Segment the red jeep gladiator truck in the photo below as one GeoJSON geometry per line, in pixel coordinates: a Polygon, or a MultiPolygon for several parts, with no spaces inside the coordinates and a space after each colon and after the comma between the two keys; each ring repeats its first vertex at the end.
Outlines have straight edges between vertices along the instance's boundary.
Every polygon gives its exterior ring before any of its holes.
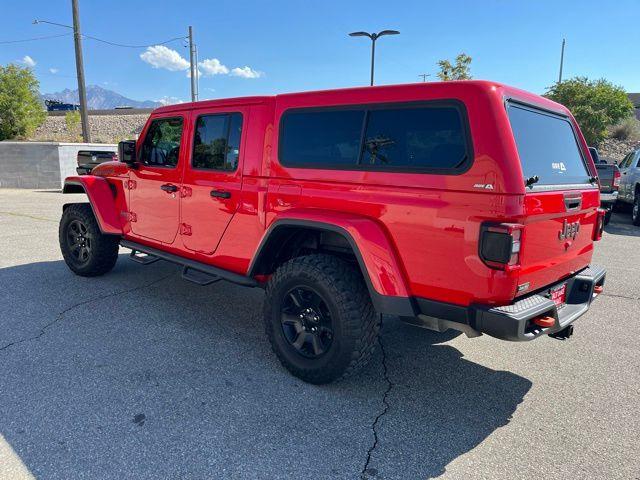
{"type": "Polygon", "coordinates": [[[264,324],[274,352],[289,372],[310,383],[327,383],[357,371],[375,350],[382,314],[395,315],[411,323],[438,331],[456,329],[474,337],[484,333],[503,340],[525,341],[548,335],[565,340],[572,334],[572,323],[587,311],[593,299],[604,290],[605,269],[590,264],[595,242],[602,237],[603,221],[596,170],[578,126],[567,108],[536,95],[490,81],[465,81],[356,88],[197,102],[156,108],[137,140],[120,143],[118,161],[99,164],[90,174],[66,178],[63,193],[86,193],[90,202],[65,204],[59,230],[60,247],[68,267],[79,276],[103,275],[114,267],[120,246],[131,249],[131,259],[144,264],[160,259],[183,266],[182,277],[203,286],[221,279],[265,290],[264,324]]]}

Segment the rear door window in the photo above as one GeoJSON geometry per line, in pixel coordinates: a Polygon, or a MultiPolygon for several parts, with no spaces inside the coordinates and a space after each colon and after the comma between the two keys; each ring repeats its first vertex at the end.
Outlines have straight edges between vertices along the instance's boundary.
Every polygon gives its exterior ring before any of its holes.
{"type": "Polygon", "coordinates": [[[200,169],[231,171],[236,171],[238,164],[242,124],[242,116],[239,112],[230,114],[219,114],[205,115],[198,117],[195,127],[192,161],[193,168],[200,169]]]}
{"type": "Polygon", "coordinates": [[[537,176],[540,180],[534,185],[556,185],[589,184],[590,177],[573,129],[572,125],[567,118],[527,106],[511,103],[508,108],[508,113],[513,133],[516,143],[525,180],[537,176]]]}

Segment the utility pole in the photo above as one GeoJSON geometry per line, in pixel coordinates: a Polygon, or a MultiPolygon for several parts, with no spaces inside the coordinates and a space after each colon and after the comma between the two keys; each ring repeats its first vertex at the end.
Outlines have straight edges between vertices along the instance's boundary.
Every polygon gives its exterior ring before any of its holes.
{"type": "Polygon", "coordinates": [[[558,83],[562,83],[563,67],[564,56],[565,44],[565,39],[563,38],[561,50],[561,56],[560,63],[559,76],[558,83]]]}
{"type": "Polygon", "coordinates": [[[191,89],[191,98],[192,102],[197,101],[196,80],[197,70],[197,66],[195,58],[195,47],[193,43],[193,31],[192,26],[188,26],[188,33],[190,56],[190,67],[191,89]]]}
{"type": "Polygon", "coordinates": [[[81,120],[83,141],[86,143],[91,143],[91,138],[88,117],[84,72],[79,15],[78,0],[72,0],[73,25],[76,63],[78,87],[81,120]]]}
{"type": "Polygon", "coordinates": [[[426,78],[432,75],[428,74],[419,74],[418,76],[422,78],[423,83],[426,82],[426,78]]]}

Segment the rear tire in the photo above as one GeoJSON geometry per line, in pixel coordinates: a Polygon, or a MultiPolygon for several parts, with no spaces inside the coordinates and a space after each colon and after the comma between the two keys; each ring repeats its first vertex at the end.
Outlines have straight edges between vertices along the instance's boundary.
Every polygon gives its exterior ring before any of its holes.
{"type": "Polygon", "coordinates": [[[90,277],[102,275],[110,271],[114,266],[118,258],[119,236],[106,235],[101,232],[90,205],[86,203],[70,204],[64,211],[59,225],[59,239],[61,251],[67,266],[77,275],[90,277]]]}
{"type": "Polygon", "coordinates": [[[265,329],[273,350],[282,364],[290,373],[306,382],[317,384],[326,384],[353,374],[367,364],[375,349],[380,327],[380,319],[371,302],[367,288],[360,272],[350,264],[332,255],[314,254],[292,259],[279,267],[267,283],[264,311],[265,329]]]}
{"type": "Polygon", "coordinates": [[[640,226],[640,191],[636,191],[634,198],[634,201],[632,211],[632,223],[636,226],[640,226]]]}

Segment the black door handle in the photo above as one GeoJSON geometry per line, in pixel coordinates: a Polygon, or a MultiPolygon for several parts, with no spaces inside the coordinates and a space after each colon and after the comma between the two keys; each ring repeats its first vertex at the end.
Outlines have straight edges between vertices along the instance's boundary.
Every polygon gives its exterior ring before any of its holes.
{"type": "Polygon", "coordinates": [[[159,187],[164,191],[170,193],[174,193],[178,191],[178,187],[176,185],[170,184],[164,184],[159,187]]]}
{"type": "Polygon", "coordinates": [[[210,195],[212,197],[218,198],[229,199],[231,196],[231,192],[227,191],[217,190],[211,190],[210,195]]]}

